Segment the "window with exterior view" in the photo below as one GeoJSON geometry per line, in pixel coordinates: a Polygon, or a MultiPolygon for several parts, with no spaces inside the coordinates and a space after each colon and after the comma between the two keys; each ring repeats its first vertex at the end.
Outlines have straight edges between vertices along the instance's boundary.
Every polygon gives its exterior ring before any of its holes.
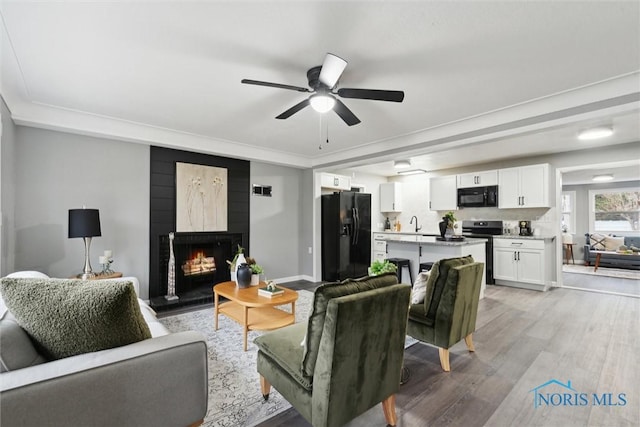
{"type": "Polygon", "coordinates": [[[593,231],[598,232],[614,233],[618,232],[625,233],[630,233],[640,231],[640,189],[630,188],[627,189],[591,190],[589,193],[592,207],[591,212],[591,223],[593,231]]]}
{"type": "Polygon", "coordinates": [[[562,232],[567,233],[575,233],[575,212],[574,208],[576,196],[576,191],[566,191],[562,192],[561,201],[561,228],[562,232]]]}

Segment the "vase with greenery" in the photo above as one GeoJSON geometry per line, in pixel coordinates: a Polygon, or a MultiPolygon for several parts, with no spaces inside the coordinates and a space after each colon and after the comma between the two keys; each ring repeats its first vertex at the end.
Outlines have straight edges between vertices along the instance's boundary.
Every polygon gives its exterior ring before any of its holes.
{"type": "Polygon", "coordinates": [[[238,244],[236,253],[232,261],[226,261],[229,266],[230,275],[232,281],[236,281],[236,274],[238,266],[243,263],[247,263],[244,254],[244,248],[238,244]]]}
{"type": "Polygon", "coordinates": [[[387,260],[382,261],[378,260],[374,260],[369,269],[370,275],[378,275],[389,272],[397,272],[397,266],[387,260]]]}
{"type": "Polygon", "coordinates": [[[260,280],[260,275],[264,273],[264,268],[259,265],[255,263],[251,264],[249,264],[249,268],[250,266],[252,272],[251,283],[252,286],[256,286],[259,284],[260,280]]]}
{"type": "Polygon", "coordinates": [[[453,229],[454,225],[457,220],[455,216],[453,211],[449,211],[443,218],[447,223],[447,228],[453,229]]]}
{"type": "Polygon", "coordinates": [[[457,220],[455,216],[453,211],[449,211],[442,218],[442,220],[439,224],[440,233],[442,238],[444,238],[447,236],[452,236],[454,233],[454,225],[457,220]]]}

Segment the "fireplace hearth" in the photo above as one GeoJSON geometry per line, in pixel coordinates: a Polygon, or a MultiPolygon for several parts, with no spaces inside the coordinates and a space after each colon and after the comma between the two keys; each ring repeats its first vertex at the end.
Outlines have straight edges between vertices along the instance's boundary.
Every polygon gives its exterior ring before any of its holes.
{"type": "Polygon", "coordinates": [[[187,305],[208,303],[213,301],[212,287],[218,283],[230,280],[229,264],[225,261],[233,259],[238,244],[242,247],[242,233],[200,233],[175,233],[173,243],[174,247],[175,265],[176,294],[179,298],[175,301],[169,301],[164,298],[167,292],[168,278],[168,266],[170,253],[168,234],[159,236],[159,268],[160,288],[164,292],[163,296],[151,298],[150,303],[153,308],[161,310],[187,305]]]}

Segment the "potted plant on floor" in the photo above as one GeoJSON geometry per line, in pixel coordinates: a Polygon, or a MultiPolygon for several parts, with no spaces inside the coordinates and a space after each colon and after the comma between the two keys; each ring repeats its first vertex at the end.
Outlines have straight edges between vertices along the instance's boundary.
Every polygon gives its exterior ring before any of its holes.
{"type": "Polygon", "coordinates": [[[397,272],[397,266],[387,260],[382,261],[378,260],[374,260],[369,269],[369,274],[374,276],[389,272],[397,272]]]}

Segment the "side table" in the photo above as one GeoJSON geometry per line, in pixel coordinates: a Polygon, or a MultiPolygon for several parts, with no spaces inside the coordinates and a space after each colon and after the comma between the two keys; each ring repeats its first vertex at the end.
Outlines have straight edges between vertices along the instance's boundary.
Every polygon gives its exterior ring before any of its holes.
{"type": "Polygon", "coordinates": [[[565,254],[566,264],[569,264],[569,259],[571,258],[573,264],[575,264],[574,256],[573,251],[573,247],[576,243],[563,243],[564,248],[565,250],[565,254]]]}
{"type": "MultiPolygon", "coordinates": [[[[101,280],[108,279],[124,277],[122,272],[112,272],[114,273],[104,274],[97,274],[93,277],[86,280],[101,280]]],[[[80,277],[76,276],[74,276],[70,278],[73,279],[80,279],[80,277]]]]}

